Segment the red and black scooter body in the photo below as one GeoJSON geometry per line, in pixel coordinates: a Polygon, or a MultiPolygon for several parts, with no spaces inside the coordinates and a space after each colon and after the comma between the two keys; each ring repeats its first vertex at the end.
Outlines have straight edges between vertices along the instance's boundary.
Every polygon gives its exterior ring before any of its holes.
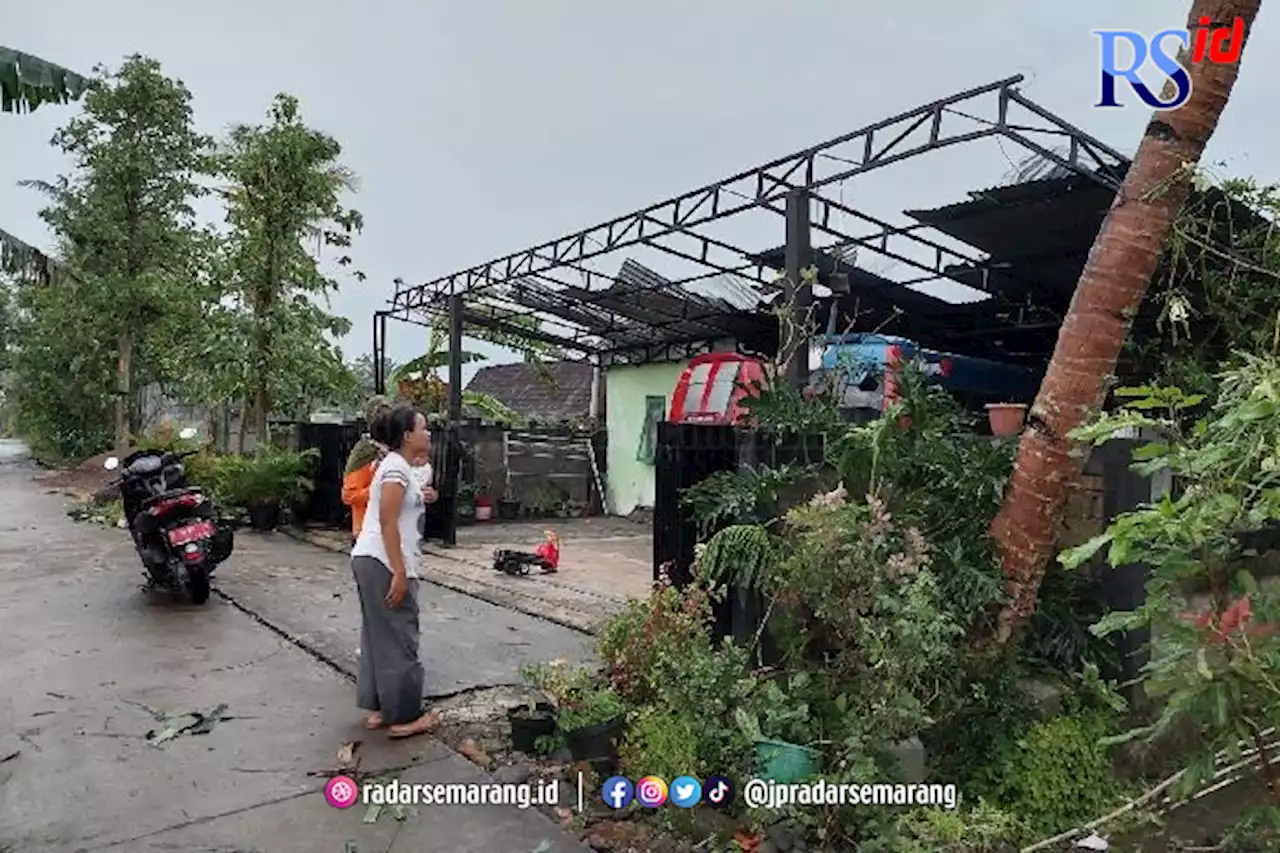
{"type": "Polygon", "coordinates": [[[174,589],[185,588],[197,604],[209,598],[209,581],[215,567],[229,557],[233,549],[233,529],[221,520],[212,501],[200,490],[187,485],[182,459],[191,453],[174,453],[152,450],[134,452],[123,461],[120,485],[125,518],[144,566],[150,586],[174,589]]]}

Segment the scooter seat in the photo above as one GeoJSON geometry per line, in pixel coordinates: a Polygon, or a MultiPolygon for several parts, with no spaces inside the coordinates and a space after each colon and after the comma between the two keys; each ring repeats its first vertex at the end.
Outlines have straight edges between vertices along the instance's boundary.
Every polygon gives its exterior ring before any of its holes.
{"type": "Polygon", "coordinates": [[[197,494],[204,494],[200,488],[185,488],[173,489],[151,497],[146,500],[142,503],[142,508],[145,509],[168,500],[172,500],[186,495],[197,494]]]}

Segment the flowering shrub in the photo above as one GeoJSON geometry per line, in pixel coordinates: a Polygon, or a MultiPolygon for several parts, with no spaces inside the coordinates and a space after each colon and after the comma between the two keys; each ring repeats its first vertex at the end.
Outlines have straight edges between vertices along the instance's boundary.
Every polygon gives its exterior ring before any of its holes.
{"type": "Polygon", "coordinates": [[[1161,436],[1161,440],[1136,450],[1134,470],[1146,474],[1169,471],[1178,485],[1176,493],[1114,519],[1106,531],[1060,558],[1071,569],[1104,552],[1110,565],[1150,564],[1146,605],[1135,611],[1109,614],[1093,628],[1099,635],[1151,626],[1153,658],[1144,671],[1148,692],[1162,700],[1163,711],[1157,720],[1122,737],[1157,739],[1184,721],[1197,728],[1202,748],[1184,776],[1188,790],[1212,778],[1216,751],[1237,749],[1242,736],[1256,745],[1260,770],[1280,803],[1280,780],[1275,779],[1263,733],[1280,722],[1280,599],[1272,587],[1260,585],[1250,570],[1280,523],[1280,360],[1248,357],[1222,377],[1218,400],[1208,416],[1188,426],[1188,413],[1197,409],[1204,398],[1172,388],[1121,389],[1117,393],[1132,400],[1124,409],[1076,432],[1075,438],[1101,445],[1122,429],[1138,427],[1161,436]],[[1209,608],[1196,611],[1187,604],[1188,591],[1196,586],[1208,589],[1209,608]]]}
{"type": "Polygon", "coordinates": [[[618,694],[635,703],[653,701],[663,689],[666,669],[675,661],[698,650],[710,650],[711,597],[709,591],[695,584],[684,590],[676,589],[664,574],[647,600],[631,600],[621,614],[609,623],[601,636],[598,650],[608,676],[618,694]]]}

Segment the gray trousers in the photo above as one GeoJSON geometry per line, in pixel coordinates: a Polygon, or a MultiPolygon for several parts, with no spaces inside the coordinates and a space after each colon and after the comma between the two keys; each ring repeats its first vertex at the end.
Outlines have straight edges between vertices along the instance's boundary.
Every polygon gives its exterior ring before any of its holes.
{"type": "Polygon", "coordinates": [[[362,618],[360,653],[357,684],[357,706],[363,710],[380,712],[388,725],[397,725],[416,721],[423,712],[424,673],[419,658],[419,580],[409,579],[407,594],[397,608],[389,609],[385,602],[392,575],[390,568],[372,557],[353,557],[351,564],[359,595],[362,618]]]}

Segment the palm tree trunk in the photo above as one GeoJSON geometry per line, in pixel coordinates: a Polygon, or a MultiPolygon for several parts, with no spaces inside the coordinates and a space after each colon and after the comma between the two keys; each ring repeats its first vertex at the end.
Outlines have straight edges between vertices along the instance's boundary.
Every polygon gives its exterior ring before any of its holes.
{"type": "MultiPolygon", "coordinates": [[[[1046,374],[1029,415],[1002,506],[990,529],[1012,600],[1000,612],[994,639],[1000,646],[1008,641],[1033,612],[1038,589],[1055,548],[1057,533],[1071,486],[1081,474],[1083,459],[1066,435],[1100,411],[1131,322],[1146,294],[1175,219],[1190,192],[1190,167],[1198,164],[1207,143],[1216,128],[1238,74],[1239,64],[1191,63],[1184,57],[1192,82],[1192,93],[1182,108],[1153,114],[1126,178],[1097,237],[1075,291],[1046,374]]],[[[1262,0],[1193,0],[1187,28],[1194,33],[1202,16],[1228,28],[1237,15],[1244,20],[1247,40],[1262,0]]]]}

